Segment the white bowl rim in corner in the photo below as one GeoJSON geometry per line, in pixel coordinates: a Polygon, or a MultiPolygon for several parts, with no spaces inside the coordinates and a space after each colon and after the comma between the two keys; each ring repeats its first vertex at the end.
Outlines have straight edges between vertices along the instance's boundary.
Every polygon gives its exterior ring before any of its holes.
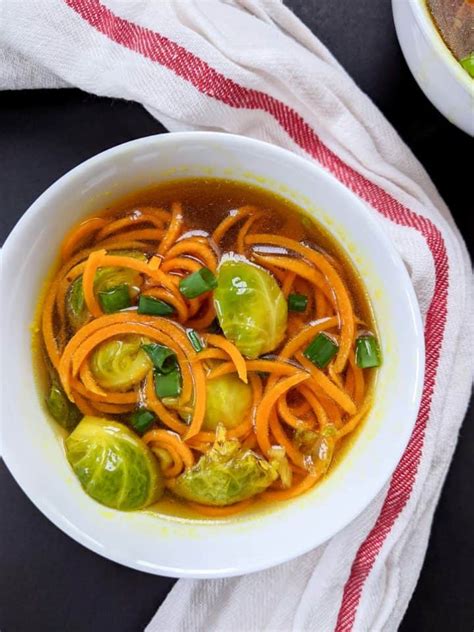
{"type": "Polygon", "coordinates": [[[432,41],[437,51],[449,69],[454,78],[462,83],[468,89],[472,89],[473,80],[466,71],[462,68],[457,60],[446,44],[429,14],[429,9],[425,0],[409,0],[414,8],[414,13],[416,18],[426,37],[432,41]]]}
{"type": "Polygon", "coordinates": [[[1,334],[2,349],[14,344],[17,351],[13,358],[2,355],[2,376],[9,376],[10,387],[3,392],[1,425],[4,460],[13,476],[33,503],[59,528],[86,547],[111,560],[136,569],[164,576],[208,578],[239,575],[264,569],[297,557],[329,539],[359,515],[383,488],[400,459],[414,427],[421,396],[424,373],[424,348],[423,329],[416,297],[404,264],[368,207],[321,167],[277,146],[239,136],[210,132],[181,132],[138,139],[110,149],[86,161],[60,178],[33,203],[7,238],[2,254],[2,305],[6,305],[1,334]],[[54,259],[64,227],[73,224],[82,213],[81,202],[97,204],[92,194],[108,179],[123,189],[132,178],[167,178],[159,168],[173,163],[191,166],[191,170],[208,169],[235,169],[232,178],[246,180],[243,169],[252,165],[253,173],[275,183],[264,187],[283,186],[311,196],[308,211],[344,227],[360,257],[360,269],[364,268],[385,354],[390,347],[375,388],[380,396],[350,451],[327,478],[311,492],[264,515],[218,522],[174,520],[143,512],[123,513],[107,509],[87,498],[68,467],[62,448],[39,402],[39,395],[24,397],[32,383],[28,327],[32,313],[25,313],[36,301],[27,294],[35,291],[35,274],[39,280],[54,259]],[[9,277],[8,298],[5,278],[12,269],[17,273],[9,277]],[[33,269],[27,265],[33,255],[36,265],[33,269]],[[14,300],[22,309],[13,309],[14,300]],[[15,425],[7,422],[16,416],[15,425]]]}
{"type": "Polygon", "coordinates": [[[474,79],[465,71],[447,46],[430,15],[426,0],[392,0],[392,7],[397,36],[404,56],[412,74],[425,95],[441,114],[456,126],[472,136],[474,132],[474,79]],[[434,68],[428,79],[421,80],[422,73],[421,68],[429,64],[434,68]],[[413,17],[423,36],[423,41],[417,39],[412,21],[413,17]],[[446,73],[441,80],[438,76],[445,69],[446,73]]]}

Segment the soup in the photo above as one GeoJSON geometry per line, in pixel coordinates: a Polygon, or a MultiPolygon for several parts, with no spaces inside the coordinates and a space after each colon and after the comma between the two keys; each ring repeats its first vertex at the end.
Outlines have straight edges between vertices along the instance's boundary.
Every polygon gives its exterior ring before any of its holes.
{"type": "Polygon", "coordinates": [[[435,24],[449,49],[467,72],[474,78],[474,0],[427,0],[427,4],[435,24]]]}
{"type": "Polygon", "coordinates": [[[288,201],[255,187],[224,180],[192,179],[173,182],[135,193],[78,224],[64,239],[60,252],[60,263],[46,289],[34,350],[45,379],[42,387],[48,410],[57,423],[65,429],[65,454],[84,491],[101,504],[120,510],[140,510],[165,499],[201,515],[218,517],[241,512],[258,500],[274,503],[289,500],[311,489],[325,476],[344,442],[362,422],[371,405],[371,383],[381,358],[370,306],[360,279],[342,250],[321,226],[288,201]]]}

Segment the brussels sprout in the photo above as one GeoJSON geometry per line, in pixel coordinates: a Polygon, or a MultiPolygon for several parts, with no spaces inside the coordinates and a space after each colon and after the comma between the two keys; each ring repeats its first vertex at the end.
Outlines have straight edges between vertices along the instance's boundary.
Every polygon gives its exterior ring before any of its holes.
{"type": "Polygon", "coordinates": [[[127,510],[140,509],[158,500],[164,492],[164,482],[159,463],[146,445],[130,430],[121,423],[86,415],[65,442],[67,458],[86,493],[100,503],[114,509],[127,510]]]}
{"type": "Polygon", "coordinates": [[[56,378],[53,378],[51,384],[50,391],[46,401],[47,406],[49,411],[55,420],[63,427],[69,430],[73,429],[79,422],[82,415],[77,407],[71,402],[70,402],[60,384],[56,378]]]}
{"type": "MultiPolygon", "coordinates": [[[[130,299],[136,298],[142,284],[142,276],[137,272],[128,268],[116,267],[104,267],[97,270],[94,281],[94,288],[98,295],[101,292],[107,292],[125,284],[129,289],[130,299]]],[[[89,319],[89,313],[84,298],[82,282],[82,274],[71,283],[66,296],[66,310],[70,324],[74,330],[79,329],[89,319]]],[[[145,255],[138,251],[117,250],[112,253],[142,260],[146,260],[145,255]]]]}
{"type": "Polygon", "coordinates": [[[235,344],[243,355],[251,359],[274,350],[284,338],[287,321],[287,302],[275,279],[263,269],[244,261],[228,259],[221,264],[218,274],[218,286],[214,293],[215,306],[219,321],[225,336],[235,344]]]}
{"type": "Polygon", "coordinates": [[[216,442],[209,452],[203,455],[195,466],[187,470],[177,478],[172,489],[176,495],[185,499],[207,505],[220,506],[226,506],[251,497],[264,491],[278,476],[276,467],[252,451],[242,449],[237,439],[225,440],[225,428],[218,426],[216,442]]]}
{"type": "Polygon", "coordinates": [[[218,424],[221,423],[228,429],[235,427],[245,420],[246,415],[248,414],[252,403],[252,390],[250,386],[239,379],[236,374],[229,374],[207,381],[206,386],[206,408],[203,427],[207,430],[215,430],[218,424]]]}
{"type": "Polygon", "coordinates": [[[139,336],[131,334],[115,339],[108,340],[96,347],[91,357],[90,367],[93,375],[99,385],[109,391],[128,391],[135,385],[140,383],[152,367],[152,363],[146,352],[142,349],[142,345],[148,341],[139,336]]]}

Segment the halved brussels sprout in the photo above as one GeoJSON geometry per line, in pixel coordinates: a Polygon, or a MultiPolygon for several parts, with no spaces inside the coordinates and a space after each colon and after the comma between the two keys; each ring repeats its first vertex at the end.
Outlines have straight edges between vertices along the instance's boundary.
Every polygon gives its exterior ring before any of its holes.
{"type": "Polygon", "coordinates": [[[68,430],[73,429],[79,422],[82,416],[82,415],[78,408],[67,397],[57,378],[53,378],[51,382],[50,392],[46,400],[46,403],[49,411],[53,417],[60,425],[68,430]]]}
{"type": "Polygon", "coordinates": [[[203,455],[195,466],[187,470],[177,478],[172,490],[176,495],[185,499],[207,505],[218,506],[226,506],[251,497],[262,492],[274,481],[279,477],[275,463],[270,463],[250,450],[243,450],[238,439],[226,440],[224,427],[218,426],[216,442],[209,452],[203,455]]]}
{"type": "MultiPolygon", "coordinates": [[[[142,276],[137,272],[129,268],[115,267],[104,267],[97,270],[94,281],[94,288],[96,293],[109,291],[120,286],[126,285],[133,300],[138,294],[142,284],[142,276]]],[[[82,274],[71,283],[66,296],[66,310],[70,324],[74,330],[79,329],[89,319],[89,313],[84,298],[82,282],[82,274]]],[[[146,260],[145,255],[139,251],[129,250],[110,251],[117,255],[126,256],[137,259],[146,260]]]]}
{"type": "Polygon", "coordinates": [[[229,374],[207,381],[206,386],[206,408],[203,426],[205,430],[215,430],[218,424],[221,423],[228,429],[235,427],[245,420],[246,415],[249,413],[252,402],[252,390],[250,386],[242,381],[234,374],[229,374]]]}
{"type": "Polygon", "coordinates": [[[142,349],[142,345],[149,341],[140,336],[131,334],[117,339],[110,339],[97,346],[92,354],[90,364],[91,371],[98,384],[106,390],[115,391],[128,391],[135,385],[140,383],[152,367],[152,363],[147,353],[142,349]]]}
{"type": "Polygon", "coordinates": [[[145,443],[123,424],[98,417],[86,416],[66,440],[65,444],[67,458],[86,493],[101,504],[120,510],[131,510],[143,508],[158,500],[164,492],[164,482],[159,463],[145,443]]]}
{"type": "Polygon", "coordinates": [[[251,359],[274,350],[283,339],[287,323],[287,303],[281,290],[273,276],[263,269],[245,261],[228,259],[221,264],[218,273],[218,286],[214,293],[214,301],[219,322],[226,337],[236,345],[243,355],[251,359]]]}

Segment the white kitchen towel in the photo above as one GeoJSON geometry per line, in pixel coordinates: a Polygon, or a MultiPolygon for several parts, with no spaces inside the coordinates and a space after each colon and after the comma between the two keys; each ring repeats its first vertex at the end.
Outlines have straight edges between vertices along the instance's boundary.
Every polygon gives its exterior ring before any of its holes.
{"type": "Polygon", "coordinates": [[[426,373],[421,408],[409,445],[389,483],[364,513],[328,543],[299,558],[273,569],[240,578],[217,580],[179,580],[147,628],[148,632],[218,630],[224,632],[263,630],[365,631],[396,630],[415,586],[426,549],[433,514],[455,446],[471,388],[473,376],[473,279],[467,252],[448,211],[424,170],[371,101],[363,94],[326,49],[284,5],[272,0],[197,1],[193,0],[0,0],[0,87],[76,86],[91,93],[138,101],[171,130],[212,129],[243,134],[281,145],[322,165],[363,200],[391,238],[407,265],[417,294],[424,321],[426,345],[426,373]]]}

